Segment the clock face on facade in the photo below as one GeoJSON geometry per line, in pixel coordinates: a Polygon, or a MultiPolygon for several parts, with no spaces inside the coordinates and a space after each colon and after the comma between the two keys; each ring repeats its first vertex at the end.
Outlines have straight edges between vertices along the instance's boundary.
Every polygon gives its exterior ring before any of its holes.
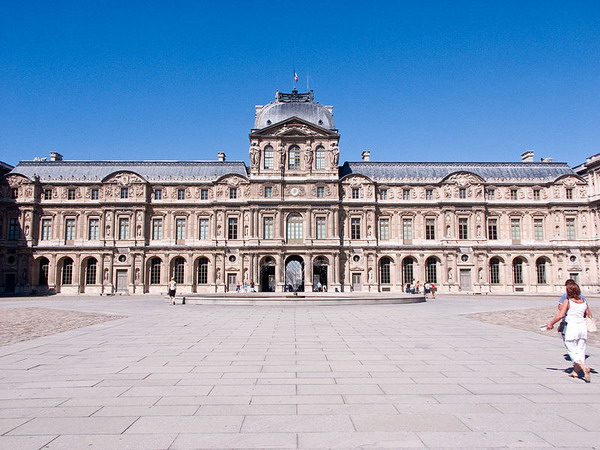
{"type": "Polygon", "coordinates": [[[295,187],[290,189],[290,194],[293,196],[297,196],[299,193],[299,189],[295,187]]]}

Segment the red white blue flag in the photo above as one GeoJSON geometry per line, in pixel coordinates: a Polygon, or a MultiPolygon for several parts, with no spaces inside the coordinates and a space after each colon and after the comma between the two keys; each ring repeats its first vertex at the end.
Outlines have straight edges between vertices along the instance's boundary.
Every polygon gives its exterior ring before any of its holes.
{"type": "Polygon", "coordinates": [[[295,70],[294,72],[294,79],[296,83],[299,81],[299,78],[297,73],[296,72],[295,70]]]}

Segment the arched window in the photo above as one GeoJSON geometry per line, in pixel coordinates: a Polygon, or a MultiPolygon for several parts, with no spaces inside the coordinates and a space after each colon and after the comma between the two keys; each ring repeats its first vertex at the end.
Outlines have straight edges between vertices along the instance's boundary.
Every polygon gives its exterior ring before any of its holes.
{"type": "Polygon", "coordinates": [[[268,145],[267,145],[264,150],[263,165],[264,169],[273,169],[274,167],[274,151],[272,146],[268,145]]]}
{"type": "Polygon", "coordinates": [[[426,266],[425,281],[431,283],[437,283],[437,259],[433,257],[431,257],[426,260],[426,266]]]}
{"type": "Polygon", "coordinates": [[[152,259],[150,265],[150,281],[149,279],[150,284],[160,284],[161,280],[161,267],[162,261],[160,258],[156,257],[152,259]]]}
{"type": "Polygon", "coordinates": [[[62,285],[71,285],[73,280],[73,260],[70,258],[66,258],[63,260],[62,271],[62,285]]]}
{"type": "Polygon", "coordinates": [[[298,170],[301,168],[300,165],[300,148],[295,145],[290,147],[288,154],[288,169],[293,170],[298,170]]]}
{"type": "Polygon", "coordinates": [[[44,257],[39,260],[39,264],[38,285],[41,286],[48,286],[49,261],[47,258],[44,257]]]}
{"type": "Polygon", "coordinates": [[[546,259],[544,258],[540,258],[536,261],[537,283],[540,284],[547,284],[547,274],[546,259]]]}
{"type": "Polygon", "coordinates": [[[173,269],[174,267],[173,275],[174,280],[175,278],[175,282],[179,284],[183,284],[184,282],[185,261],[184,258],[179,257],[175,259],[173,269]]]}
{"type": "Polygon", "coordinates": [[[515,258],[513,261],[513,283],[516,284],[523,284],[523,259],[521,258],[515,258]]]}
{"type": "Polygon", "coordinates": [[[207,258],[203,257],[198,260],[197,271],[197,284],[207,284],[208,282],[208,269],[209,261],[207,258]]]}
{"type": "Polygon", "coordinates": [[[391,260],[389,257],[385,257],[380,260],[379,270],[380,268],[380,283],[383,284],[390,284],[391,282],[391,260]]]}
{"type": "Polygon", "coordinates": [[[490,277],[490,284],[500,284],[500,260],[497,258],[492,258],[489,263],[490,277]]]}
{"type": "Polygon", "coordinates": [[[410,257],[408,257],[403,260],[402,264],[403,284],[407,284],[413,282],[414,278],[414,259],[410,257]]]}
{"type": "Polygon", "coordinates": [[[325,151],[324,147],[320,146],[318,146],[316,150],[315,164],[315,168],[318,169],[325,169],[325,151]]]}
{"type": "Polygon", "coordinates": [[[96,284],[97,270],[97,260],[94,258],[89,258],[87,261],[85,271],[85,284],[88,285],[92,285],[96,284]]]}
{"type": "Polygon", "coordinates": [[[288,216],[287,221],[287,242],[301,242],[303,238],[303,219],[301,215],[297,213],[293,213],[288,216]]]}

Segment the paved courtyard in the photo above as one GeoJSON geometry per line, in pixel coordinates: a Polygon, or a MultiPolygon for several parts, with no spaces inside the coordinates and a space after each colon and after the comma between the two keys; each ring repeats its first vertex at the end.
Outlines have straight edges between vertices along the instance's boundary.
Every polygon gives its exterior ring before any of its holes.
{"type": "MultiPolygon", "coordinates": [[[[1,299],[0,314],[14,314],[14,308],[78,312],[89,326],[0,346],[0,449],[85,449],[303,448],[542,447],[600,448],[600,375],[593,375],[592,384],[566,377],[564,370],[570,366],[556,331],[541,333],[517,328],[485,322],[467,314],[546,307],[553,311],[555,297],[443,297],[420,304],[402,305],[308,307],[304,306],[255,307],[168,305],[159,297],[56,297],[49,299],[1,299]]],[[[600,368],[600,347],[587,347],[591,367],[600,368]]],[[[600,317],[600,301],[591,299],[592,308],[600,317]]],[[[527,314],[514,314],[522,321],[527,314]]]]}

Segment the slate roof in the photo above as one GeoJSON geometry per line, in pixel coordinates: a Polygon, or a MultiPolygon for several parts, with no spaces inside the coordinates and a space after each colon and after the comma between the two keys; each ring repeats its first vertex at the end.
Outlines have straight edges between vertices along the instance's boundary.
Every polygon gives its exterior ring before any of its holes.
{"type": "Polygon", "coordinates": [[[218,161],[22,161],[9,173],[23,175],[33,180],[37,176],[42,182],[71,181],[100,181],[115,172],[122,171],[134,172],[150,182],[191,181],[213,181],[227,174],[235,174],[247,177],[246,163],[239,161],[224,162],[218,161]]]}
{"type": "Polygon", "coordinates": [[[440,182],[449,175],[456,172],[470,172],[482,178],[487,182],[551,182],[564,175],[578,175],[565,163],[529,163],[507,162],[347,162],[340,168],[340,178],[353,173],[366,176],[375,181],[382,182],[428,182],[435,183],[440,182]]]}
{"type": "Polygon", "coordinates": [[[13,170],[13,166],[10,165],[1,161],[0,162],[0,174],[7,173],[11,171],[12,168],[13,170]]]}
{"type": "Polygon", "coordinates": [[[280,122],[291,117],[298,117],[321,127],[333,130],[335,129],[335,123],[333,118],[333,114],[328,108],[313,100],[314,98],[312,91],[305,93],[299,93],[295,90],[290,94],[277,92],[275,101],[264,106],[257,114],[255,120],[254,129],[261,129],[280,122]]]}

